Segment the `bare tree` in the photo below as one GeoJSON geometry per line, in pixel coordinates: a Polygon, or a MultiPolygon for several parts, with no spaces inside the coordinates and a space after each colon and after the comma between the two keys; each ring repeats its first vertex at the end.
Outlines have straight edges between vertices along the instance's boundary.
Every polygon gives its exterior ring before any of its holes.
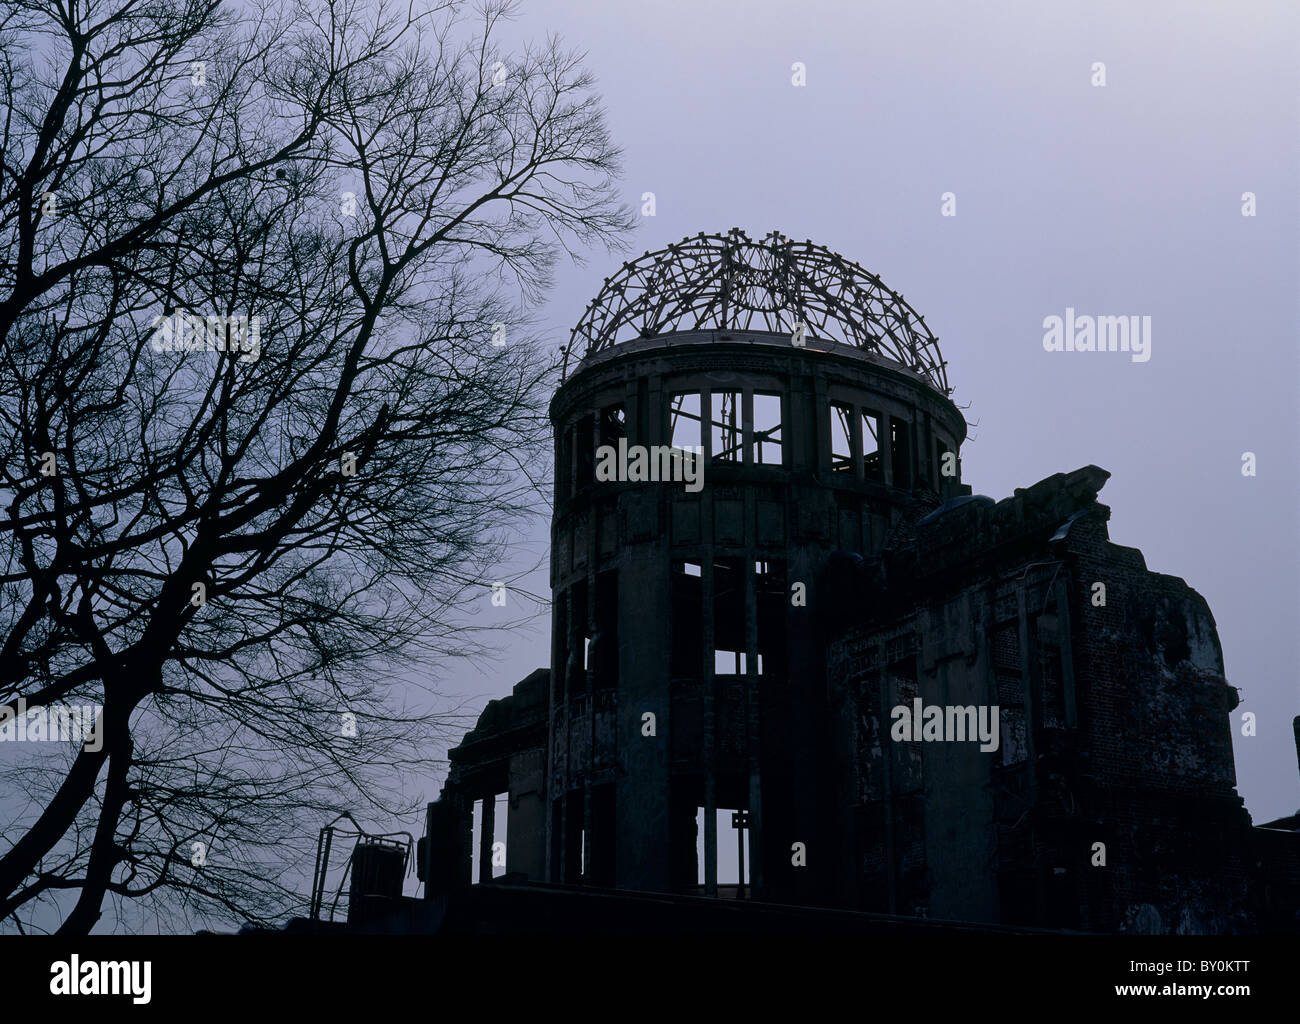
{"type": "Polygon", "coordinates": [[[553,41],[511,57],[494,46],[507,4],[468,10],[457,0],[428,9],[348,0],[231,5],[201,0],[0,0],[0,82],[7,104],[0,136],[0,499],[0,705],[102,704],[102,744],[8,753],[8,794],[27,793],[30,806],[0,832],[0,921],[24,931],[55,912],[64,932],[88,931],[108,899],[183,905],[199,919],[272,921],[294,903],[288,843],[342,806],[401,809],[401,771],[424,760],[443,714],[400,704],[394,682],[483,647],[461,612],[492,580],[511,526],[542,504],[546,398],[554,370],[530,315],[559,255],[617,243],[632,217],[613,190],[618,158],[582,60],[553,41]]]}

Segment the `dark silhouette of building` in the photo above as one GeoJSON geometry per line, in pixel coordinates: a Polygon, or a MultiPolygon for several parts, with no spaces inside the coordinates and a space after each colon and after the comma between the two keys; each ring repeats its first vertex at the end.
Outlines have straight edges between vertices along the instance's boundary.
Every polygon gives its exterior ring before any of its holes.
{"type": "Polygon", "coordinates": [[[1093,465],[1047,478],[997,503],[962,483],[960,452],[967,424],[951,397],[936,338],[902,297],[838,254],[773,234],[756,243],[736,232],[687,240],[624,266],[586,311],[567,353],[565,378],[550,406],[556,441],[551,661],[489,706],[458,748],[418,856],[429,899],[391,919],[391,927],[505,931],[657,930],[860,931],[924,927],[903,919],[1110,932],[1241,932],[1294,929],[1300,878],[1300,842],[1294,817],[1255,829],[1235,789],[1230,714],[1237,706],[1207,602],[1180,579],[1148,571],[1140,552],[1108,541],[1109,509],[1096,499],[1109,474],[1093,465]],[[718,884],[719,846],[740,842],[741,878],[718,884]],[[493,835],[497,795],[508,798],[507,835],[493,835]],[[490,881],[504,845],[505,878],[490,881]],[[734,827],[719,835],[720,809],[734,827]]]}

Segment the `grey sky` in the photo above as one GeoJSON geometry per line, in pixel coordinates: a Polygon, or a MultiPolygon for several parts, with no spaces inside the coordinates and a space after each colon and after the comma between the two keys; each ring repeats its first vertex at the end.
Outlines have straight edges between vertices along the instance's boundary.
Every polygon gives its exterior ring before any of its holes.
{"type": "MultiPolygon", "coordinates": [[[[1142,549],[1151,570],[1180,576],[1207,598],[1218,624],[1229,681],[1244,694],[1233,728],[1239,787],[1256,822],[1295,812],[1300,799],[1290,720],[1297,708],[1297,281],[1298,277],[1297,12],[1289,3],[783,2],[527,0],[508,36],[535,39],[552,30],[588,54],[625,157],[628,202],[654,191],[658,215],[640,220],[634,252],[738,225],[755,238],[774,228],[836,249],[903,293],[940,337],[956,399],[976,426],[963,452],[963,473],[976,492],[999,499],[1044,477],[1094,463],[1113,473],[1100,499],[1113,508],[1112,540],[1142,549]],[[1090,315],[1149,315],[1152,319],[1152,359],[1137,364],[1125,353],[1044,352],[1043,320],[1068,308],[1090,315]],[[941,193],[956,194],[957,217],[940,216],[941,193]],[[1257,736],[1239,734],[1243,711],[1257,715],[1257,736]],[[1257,217],[1242,217],[1242,192],[1257,195],[1257,217]],[[1240,473],[1245,450],[1258,456],[1257,477],[1240,473]],[[807,87],[790,84],[794,61],[806,64],[807,87]],[[1105,63],[1106,87],[1090,84],[1097,61],[1105,63]]],[[[441,686],[483,700],[500,695],[549,656],[545,625],[514,637],[489,674],[457,668],[441,686]]],[[[563,267],[544,319],[559,344],[620,259],[596,256],[586,268],[563,267]]],[[[536,530],[530,555],[546,548],[545,525],[536,530]]]]}

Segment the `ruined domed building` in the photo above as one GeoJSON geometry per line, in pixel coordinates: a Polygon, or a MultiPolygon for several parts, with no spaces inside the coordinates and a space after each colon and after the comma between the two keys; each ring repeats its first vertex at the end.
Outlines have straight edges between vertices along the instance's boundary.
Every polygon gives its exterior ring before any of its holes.
{"type": "Polygon", "coordinates": [[[1235,788],[1230,714],[1237,705],[1207,603],[1180,579],[1148,571],[1140,551],[1109,543],[1104,471],[1092,465],[1045,479],[998,502],[973,494],[960,473],[966,422],[953,400],[937,341],[918,312],[871,273],[825,248],[773,234],[757,242],[738,232],[691,238],[627,264],[606,284],[573,333],[562,382],[550,406],[556,457],[551,565],[553,599],[551,661],[491,704],[457,749],[418,856],[427,899],[372,926],[478,932],[837,931],[1010,926],[1094,931],[1243,932],[1292,928],[1300,866],[1294,818],[1255,829],[1235,788]],[[509,801],[504,836],[494,829],[496,800],[509,801]]]}

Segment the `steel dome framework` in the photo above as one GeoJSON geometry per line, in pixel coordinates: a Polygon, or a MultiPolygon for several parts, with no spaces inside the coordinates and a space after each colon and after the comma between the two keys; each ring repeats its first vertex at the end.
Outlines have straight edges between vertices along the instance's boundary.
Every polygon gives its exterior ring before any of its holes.
{"type": "Polygon", "coordinates": [[[563,373],[567,377],[570,359],[581,346],[581,359],[637,338],[691,330],[747,330],[792,333],[803,323],[807,338],[840,342],[887,357],[924,376],[945,395],[951,394],[937,337],[926,326],[923,317],[875,275],[837,253],[809,241],[795,242],[774,231],[755,243],[737,228],[724,235],[702,233],[624,264],[619,273],[609,279],[578,322],[564,351],[563,373]]]}

